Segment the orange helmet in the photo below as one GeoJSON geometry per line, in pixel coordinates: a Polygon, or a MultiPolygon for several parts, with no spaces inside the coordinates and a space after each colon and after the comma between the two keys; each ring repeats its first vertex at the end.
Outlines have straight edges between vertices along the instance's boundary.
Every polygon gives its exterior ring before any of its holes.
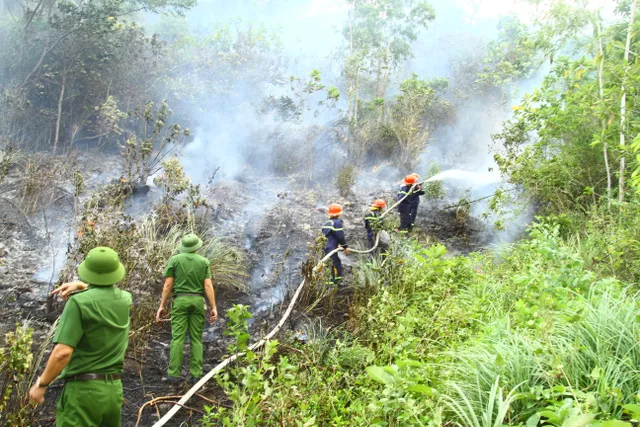
{"type": "Polygon", "coordinates": [[[418,179],[415,175],[409,175],[404,178],[404,185],[413,185],[417,183],[418,179]]]}
{"type": "Polygon", "coordinates": [[[338,216],[342,214],[343,213],[342,208],[339,204],[334,204],[336,203],[329,205],[328,213],[330,217],[333,216],[338,216]]]}
{"type": "Polygon", "coordinates": [[[381,209],[383,209],[387,207],[387,205],[386,201],[381,199],[378,199],[373,202],[372,206],[381,209]]]}

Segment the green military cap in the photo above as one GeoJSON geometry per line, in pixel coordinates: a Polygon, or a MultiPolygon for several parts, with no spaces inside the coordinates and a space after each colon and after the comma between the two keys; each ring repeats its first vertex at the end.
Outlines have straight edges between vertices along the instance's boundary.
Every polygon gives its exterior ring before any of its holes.
{"type": "Polygon", "coordinates": [[[203,241],[196,235],[192,233],[186,235],[182,238],[181,245],[178,250],[183,253],[189,253],[194,252],[203,246],[203,241]]]}
{"type": "Polygon", "coordinates": [[[106,247],[97,247],[89,251],[85,259],[78,268],[78,275],[82,281],[92,285],[101,286],[107,286],[112,285],[122,280],[125,275],[125,269],[123,265],[120,261],[118,255],[113,249],[106,247]]]}

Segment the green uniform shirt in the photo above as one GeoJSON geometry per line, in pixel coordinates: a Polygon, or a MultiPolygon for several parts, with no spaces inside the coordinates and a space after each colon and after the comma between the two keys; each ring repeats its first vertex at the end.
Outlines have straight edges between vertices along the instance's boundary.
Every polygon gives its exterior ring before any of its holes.
{"type": "Polygon", "coordinates": [[[123,371],[123,362],[128,344],[128,338],[132,298],[130,293],[119,289],[113,286],[91,286],[85,291],[71,296],[65,306],[54,339],[54,343],[65,344],[74,348],[71,359],[61,375],[63,378],[83,373],[118,374],[123,371]]]}
{"type": "Polygon", "coordinates": [[[174,295],[182,293],[193,293],[204,294],[204,279],[211,278],[210,265],[210,261],[198,254],[194,253],[181,253],[172,257],[169,261],[164,273],[164,277],[169,278],[174,278],[174,282],[173,291],[174,295]]]}

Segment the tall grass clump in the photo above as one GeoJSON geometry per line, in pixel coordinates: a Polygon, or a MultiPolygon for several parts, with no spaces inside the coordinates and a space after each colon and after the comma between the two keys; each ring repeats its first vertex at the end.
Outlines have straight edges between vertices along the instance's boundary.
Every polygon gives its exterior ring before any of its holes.
{"type": "Polygon", "coordinates": [[[498,380],[501,387],[512,390],[518,388],[520,394],[510,403],[509,422],[524,422],[538,414],[552,415],[569,398],[577,414],[603,414],[604,419],[619,418],[624,415],[626,405],[635,403],[640,382],[640,345],[637,339],[640,334],[640,322],[637,316],[640,300],[638,294],[628,290],[616,292],[616,284],[609,281],[595,283],[590,293],[585,296],[577,295],[575,304],[554,313],[556,321],[552,329],[541,333],[537,330],[516,329],[500,323],[486,326],[489,333],[473,344],[450,354],[450,361],[445,367],[451,374],[452,384],[446,388],[446,396],[464,395],[463,405],[453,405],[449,396],[444,402],[463,424],[471,412],[479,418],[487,411],[487,396],[494,393],[494,385],[498,380]]]}
{"type": "Polygon", "coordinates": [[[505,425],[512,405],[518,398],[517,390],[519,386],[515,387],[504,396],[504,388],[500,386],[500,380],[497,376],[488,394],[479,396],[482,399],[478,402],[473,402],[469,397],[464,390],[454,383],[449,386],[455,391],[455,395],[443,395],[442,401],[461,421],[461,423],[455,423],[459,426],[470,427],[501,427],[505,425]]]}
{"type": "Polygon", "coordinates": [[[564,313],[564,317],[571,320],[559,324],[549,339],[555,356],[559,363],[555,377],[559,379],[560,383],[572,389],[593,393],[596,397],[600,409],[615,416],[621,416],[623,404],[633,403],[639,390],[640,378],[640,322],[638,316],[640,297],[637,292],[627,289],[621,292],[614,292],[610,283],[602,283],[600,289],[594,289],[583,300],[583,305],[580,309],[564,313]]]}

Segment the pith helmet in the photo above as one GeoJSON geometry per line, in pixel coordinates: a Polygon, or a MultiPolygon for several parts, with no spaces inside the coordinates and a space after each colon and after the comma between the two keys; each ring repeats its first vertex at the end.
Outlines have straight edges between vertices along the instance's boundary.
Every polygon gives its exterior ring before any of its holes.
{"type": "Polygon", "coordinates": [[[184,236],[181,241],[181,245],[178,250],[183,253],[191,253],[196,251],[202,247],[203,243],[201,239],[196,235],[191,233],[184,236]]]}
{"type": "Polygon", "coordinates": [[[125,275],[125,269],[123,265],[120,261],[118,255],[113,249],[106,247],[97,247],[89,251],[89,252],[78,268],[78,276],[82,281],[95,286],[110,286],[122,280],[125,275]]]}

